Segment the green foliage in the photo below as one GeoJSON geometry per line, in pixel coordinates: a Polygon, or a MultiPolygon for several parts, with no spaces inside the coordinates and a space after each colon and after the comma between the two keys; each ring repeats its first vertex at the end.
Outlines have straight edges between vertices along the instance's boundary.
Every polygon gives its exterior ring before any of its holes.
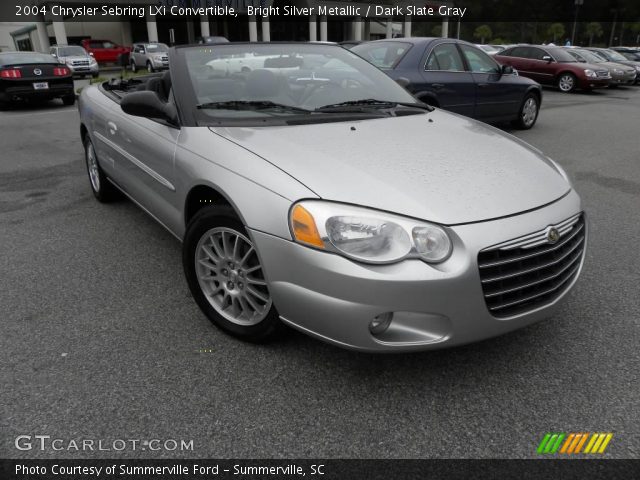
{"type": "Polygon", "coordinates": [[[591,22],[586,25],[586,30],[585,28],[586,33],[589,37],[589,46],[593,45],[593,39],[601,37],[603,34],[603,30],[601,25],[597,22],[591,22]]]}
{"type": "Polygon", "coordinates": [[[488,25],[480,25],[475,29],[474,34],[475,39],[479,39],[481,44],[484,44],[486,40],[487,41],[491,39],[493,33],[491,29],[488,25]]]}
{"type": "Polygon", "coordinates": [[[548,28],[547,33],[548,35],[553,38],[553,42],[556,43],[558,42],[558,39],[562,39],[562,38],[565,34],[565,28],[563,24],[561,23],[554,23],[548,28]]]}

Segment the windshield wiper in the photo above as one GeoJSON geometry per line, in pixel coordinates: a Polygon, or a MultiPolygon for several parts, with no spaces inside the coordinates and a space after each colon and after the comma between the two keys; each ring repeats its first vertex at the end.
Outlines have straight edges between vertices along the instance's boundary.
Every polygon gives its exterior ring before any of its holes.
{"type": "Polygon", "coordinates": [[[214,102],[199,104],[195,107],[198,109],[215,109],[238,110],[256,110],[277,109],[301,113],[311,113],[311,111],[303,108],[297,107],[291,105],[281,104],[270,101],[261,100],[257,101],[234,100],[228,101],[214,102]]]}
{"type": "Polygon", "coordinates": [[[401,106],[418,108],[429,111],[433,111],[433,107],[421,102],[412,103],[408,102],[401,102],[372,99],[362,99],[360,100],[347,101],[334,104],[330,104],[319,107],[314,110],[317,112],[329,112],[334,111],[341,112],[355,108],[361,107],[382,108],[396,108],[397,106],[401,106]]]}

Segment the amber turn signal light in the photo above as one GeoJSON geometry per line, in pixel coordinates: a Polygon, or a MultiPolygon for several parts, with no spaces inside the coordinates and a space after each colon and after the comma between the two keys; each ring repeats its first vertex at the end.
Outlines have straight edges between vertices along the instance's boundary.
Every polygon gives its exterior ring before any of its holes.
{"type": "Polygon", "coordinates": [[[296,205],[291,212],[291,225],[294,237],[296,241],[316,247],[320,248],[324,248],[324,243],[320,236],[314,219],[310,212],[300,205],[296,205]]]}

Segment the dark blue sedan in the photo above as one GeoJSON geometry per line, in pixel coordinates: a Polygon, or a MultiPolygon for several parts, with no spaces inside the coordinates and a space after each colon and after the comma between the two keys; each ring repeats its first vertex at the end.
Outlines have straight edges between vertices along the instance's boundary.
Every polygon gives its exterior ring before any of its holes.
{"type": "Polygon", "coordinates": [[[480,49],[467,42],[446,38],[398,38],[367,42],[351,47],[351,51],[359,55],[386,72],[389,76],[405,86],[414,95],[425,103],[490,123],[512,122],[517,128],[530,129],[536,122],[542,98],[542,87],[533,80],[518,76],[511,67],[501,65],[480,49]]]}

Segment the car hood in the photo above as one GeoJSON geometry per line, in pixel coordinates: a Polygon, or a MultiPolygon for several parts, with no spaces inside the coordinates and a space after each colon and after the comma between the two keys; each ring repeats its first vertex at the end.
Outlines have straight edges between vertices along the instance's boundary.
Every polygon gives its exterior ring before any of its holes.
{"type": "Polygon", "coordinates": [[[62,56],[58,58],[61,60],[66,61],[70,61],[89,60],[91,57],[88,55],[81,56],[79,55],[75,55],[73,56],[62,56]]]}
{"type": "Polygon", "coordinates": [[[607,69],[611,70],[615,69],[622,70],[626,72],[631,71],[635,71],[635,69],[631,66],[626,64],[618,63],[620,62],[615,62],[605,61],[607,62],[602,62],[597,65],[599,65],[604,67],[607,69]]]}
{"type": "Polygon", "coordinates": [[[571,187],[542,153],[514,137],[479,122],[439,110],[425,114],[359,121],[268,127],[210,127],[211,131],[251,151],[295,178],[323,199],[367,206],[448,225],[479,221],[515,214],[551,203],[567,193],[571,187]]]}

